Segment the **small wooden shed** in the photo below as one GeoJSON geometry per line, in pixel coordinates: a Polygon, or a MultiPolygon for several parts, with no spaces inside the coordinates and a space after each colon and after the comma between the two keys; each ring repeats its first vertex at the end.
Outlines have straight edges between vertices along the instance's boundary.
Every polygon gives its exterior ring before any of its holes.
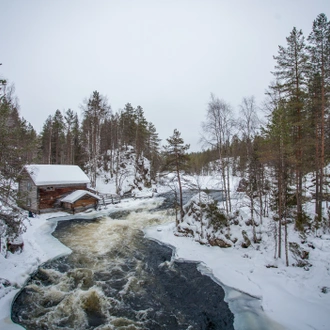
{"type": "MultiPolygon", "coordinates": [[[[19,185],[19,190],[20,206],[23,208],[36,213],[50,212],[62,209],[61,199],[73,192],[79,190],[88,191],[88,188],[90,181],[86,174],[82,171],[80,167],[75,165],[60,165],[33,164],[24,166],[20,174],[19,185]]],[[[95,201],[93,201],[92,206],[93,206],[95,201]]]]}
{"type": "Polygon", "coordinates": [[[78,211],[81,211],[87,208],[92,207],[97,208],[100,197],[88,191],[84,190],[76,190],[65,197],[61,199],[61,204],[64,209],[74,213],[78,211]]]}

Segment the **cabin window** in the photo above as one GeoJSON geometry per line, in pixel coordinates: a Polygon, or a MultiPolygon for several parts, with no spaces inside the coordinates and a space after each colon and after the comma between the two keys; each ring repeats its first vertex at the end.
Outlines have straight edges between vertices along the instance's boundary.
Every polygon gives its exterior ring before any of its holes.
{"type": "Polygon", "coordinates": [[[55,190],[54,187],[50,186],[48,186],[47,188],[46,186],[46,191],[54,191],[55,190]]]}
{"type": "Polygon", "coordinates": [[[29,180],[27,183],[27,191],[31,191],[32,187],[31,183],[29,180]]]}
{"type": "Polygon", "coordinates": [[[31,206],[31,199],[29,198],[28,197],[26,205],[29,207],[31,206]]]}

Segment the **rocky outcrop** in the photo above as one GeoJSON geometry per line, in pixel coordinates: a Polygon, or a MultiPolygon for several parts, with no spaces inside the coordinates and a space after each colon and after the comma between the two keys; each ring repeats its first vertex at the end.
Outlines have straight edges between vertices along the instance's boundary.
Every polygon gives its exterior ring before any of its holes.
{"type": "Polygon", "coordinates": [[[289,242],[289,249],[291,253],[293,258],[296,262],[296,264],[295,265],[299,267],[304,267],[309,265],[308,258],[309,260],[309,252],[306,250],[302,249],[298,243],[294,242],[289,242]]]}
{"type": "Polygon", "coordinates": [[[232,242],[230,240],[230,235],[224,234],[224,225],[219,225],[220,221],[218,218],[222,215],[221,211],[219,210],[215,201],[204,192],[200,192],[191,198],[183,207],[185,215],[182,222],[177,225],[174,235],[181,236],[192,237],[201,244],[207,244],[213,246],[217,246],[221,248],[228,248],[232,246],[232,242]]]}
{"type": "Polygon", "coordinates": [[[218,238],[213,238],[208,239],[208,241],[211,246],[217,246],[221,248],[228,248],[232,246],[232,245],[228,243],[222,239],[218,238]]]}

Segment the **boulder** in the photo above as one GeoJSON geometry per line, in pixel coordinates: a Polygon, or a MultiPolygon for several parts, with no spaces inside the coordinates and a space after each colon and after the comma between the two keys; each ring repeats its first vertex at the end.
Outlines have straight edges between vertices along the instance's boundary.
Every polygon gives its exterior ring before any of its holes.
{"type": "Polygon", "coordinates": [[[211,246],[219,246],[221,248],[226,248],[231,247],[231,244],[230,244],[223,240],[219,238],[212,238],[208,239],[208,241],[211,246]]]}
{"type": "Polygon", "coordinates": [[[250,239],[249,239],[247,234],[245,230],[242,231],[242,237],[243,235],[244,243],[243,241],[241,245],[242,247],[243,248],[248,248],[251,244],[251,243],[250,239]]]}
{"type": "Polygon", "coordinates": [[[299,244],[295,242],[289,242],[289,249],[292,255],[296,262],[296,266],[300,267],[304,267],[309,265],[309,262],[307,261],[309,258],[309,251],[307,251],[301,248],[299,244]]]}
{"type": "Polygon", "coordinates": [[[19,253],[23,251],[24,244],[23,239],[21,236],[19,236],[13,239],[8,239],[7,244],[7,251],[14,253],[18,252],[19,253]]]}

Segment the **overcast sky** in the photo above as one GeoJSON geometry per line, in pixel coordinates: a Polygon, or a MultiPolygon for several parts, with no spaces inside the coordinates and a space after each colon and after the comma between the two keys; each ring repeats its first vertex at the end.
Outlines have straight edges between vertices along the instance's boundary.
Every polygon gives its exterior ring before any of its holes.
{"type": "Polygon", "coordinates": [[[232,105],[237,111],[243,97],[254,95],[259,105],[263,100],[265,91],[273,78],[271,72],[275,64],[273,57],[278,52],[278,45],[286,46],[286,38],[294,26],[303,31],[306,38],[310,32],[313,20],[322,12],[330,18],[330,0],[187,0],[89,0],[0,0],[0,20],[1,24],[0,41],[0,76],[8,79],[15,84],[21,114],[39,132],[49,114],[53,115],[57,109],[64,110],[69,108],[81,114],[79,106],[95,89],[107,97],[114,112],[129,102],[135,107],[141,104],[147,120],[153,122],[163,142],[172,134],[175,127],[180,131],[186,143],[190,143],[192,152],[198,150],[201,127],[211,92],[232,105]]]}

